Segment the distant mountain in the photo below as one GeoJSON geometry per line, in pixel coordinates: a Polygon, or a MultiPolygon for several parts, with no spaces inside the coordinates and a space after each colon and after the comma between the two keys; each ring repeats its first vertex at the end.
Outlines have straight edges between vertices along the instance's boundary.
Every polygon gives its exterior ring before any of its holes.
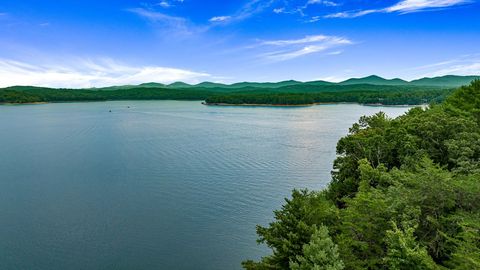
{"type": "Polygon", "coordinates": [[[188,84],[181,82],[176,82],[166,86],[169,88],[190,88],[194,87],[211,88],[226,88],[230,89],[249,88],[277,88],[294,85],[303,84],[302,82],[291,80],[287,81],[277,82],[267,82],[263,83],[255,82],[243,82],[231,84],[230,85],[226,84],[210,82],[204,82],[194,85],[188,84]]]}
{"type": "Polygon", "coordinates": [[[192,85],[182,82],[175,82],[166,86],[169,88],[188,88],[192,87],[192,85]]]}
{"type": "Polygon", "coordinates": [[[320,80],[316,81],[312,81],[303,83],[303,85],[311,85],[315,86],[324,85],[335,85],[336,83],[329,82],[320,80]]]}
{"type": "MultiPolygon", "coordinates": [[[[480,79],[480,76],[464,76],[450,75],[438,77],[417,79],[409,82],[398,78],[392,79],[386,79],[376,75],[372,75],[361,78],[353,78],[337,83],[319,80],[315,81],[303,82],[292,80],[277,82],[243,82],[231,84],[226,84],[211,82],[204,82],[194,85],[181,82],[175,82],[169,85],[153,82],[145,83],[138,85],[125,85],[96,88],[86,88],[83,90],[126,90],[140,88],[190,89],[195,88],[202,88],[209,91],[220,92],[245,91],[268,90],[286,90],[291,91],[295,90],[310,91],[325,89],[338,86],[340,90],[343,87],[355,85],[362,85],[365,89],[368,85],[385,86],[404,86],[454,88],[469,84],[476,79],[480,79]]],[[[21,91],[36,88],[32,86],[14,86],[5,89],[21,91]]]]}
{"type": "Polygon", "coordinates": [[[195,85],[194,85],[195,87],[212,88],[227,88],[230,86],[225,84],[220,83],[208,82],[203,82],[195,85]]]}
{"type": "Polygon", "coordinates": [[[429,78],[424,78],[416,80],[411,81],[410,84],[421,86],[431,86],[452,87],[458,87],[463,85],[467,85],[471,82],[476,79],[480,79],[480,76],[464,76],[449,75],[445,76],[429,78]]]}
{"type": "Polygon", "coordinates": [[[269,82],[264,83],[250,82],[246,82],[236,83],[229,86],[231,88],[245,88],[249,87],[256,88],[278,88],[282,87],[287,86],[302,84],[303,83],[298,81],[292,80],[287,80],[289,81],[273,82],[275,83],[269,82]]]}
{"type": "Polygon", "coordinates": [[[149,83],[144,83],[139,85],[140,87],[153,88],[161,87],[165,87],[165,84],[159,83],[151,82],[149,83]]]}
{"type": "Polygon", "coordinates": [[[334,83],[320,80],[316,81],[303,82],[292,80],[277,82],[267,82],[263,83],[259,82],[243,82],[231,84],[226,84],[211,82],[204,82],[194,85],[181,82],[177,82],[167,85],[164,84],[151,82],[142,84],[137,86],[130,85],[122,86],[116,86],[98,89],[111,90],[128,89],[140,87],[153,88],[171,88],[175,89],[196,88],[207,88],[221,90],[232,90],[245,88],[256,89],[276,89],[286,87],[290,88],[298,86],[304,88],[310,86],[314,87],[323,86],[330,86],[365,85],[403,86],[425,86],[444,87],[448,88],[457,87],[468,84],[475,79],[480,79],[480,76],[462,76],[450,75],[439,77],[417,79],[410,82],[399,78],[390,79],[386,79],[376,75],[373,75],[361,78],[352,78],[338,83],[334,83]]]}
{"type": "Polygon", "coordinates": [[[375,75],[372,75],[367,77],[361,78],[352,78],[342,82],[341,82],[337,84],[344,85],[362,84],[383,85],[407,85],[408,83],[407,81],[400,79],[397,78],[389,80],[375,75]]]}

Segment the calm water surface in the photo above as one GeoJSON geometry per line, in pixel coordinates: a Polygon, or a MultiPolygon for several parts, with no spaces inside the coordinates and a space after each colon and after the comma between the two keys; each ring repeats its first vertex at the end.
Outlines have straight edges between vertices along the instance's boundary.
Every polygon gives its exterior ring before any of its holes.
{"type": "Polygon", "coordinates": [[[256,245],[255,224],[268,224],[272,217],[272,210],[278,209],[293,188],[321,189],[328,184],[337,141],[360,116],[383,111],[392,116],[402,115],[408,108],[388,107],[369,107],[349,104],[294,108],[208,107],[196,102],[153,101],[117,102],[0,106],[0,269],[239,269],[242,259],[256,259],[269,252],[265,247],[256,245]]]}

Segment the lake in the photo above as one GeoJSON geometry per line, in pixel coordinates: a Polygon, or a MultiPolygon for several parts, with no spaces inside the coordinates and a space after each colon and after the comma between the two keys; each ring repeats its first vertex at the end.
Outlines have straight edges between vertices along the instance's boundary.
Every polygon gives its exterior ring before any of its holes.
{"type": "Polygon", "coordinates": [[[351,104],[326,105],[297,108],[267,107],[208,107],[196,102],[174,101],[123,101],[117,102],[70,103],[11,106],[0,106],[0,269],[240,269],[241,260],[259,258],[269,252],[265,246],[256,244],[255,224],[267,225],[273,216],[272,211],[280,207],[293,188],[322,189],[328,184],[337,142],[360,117],[382,111],[393,117],[403,114],[408,107],[374,107],[351,104]]]}

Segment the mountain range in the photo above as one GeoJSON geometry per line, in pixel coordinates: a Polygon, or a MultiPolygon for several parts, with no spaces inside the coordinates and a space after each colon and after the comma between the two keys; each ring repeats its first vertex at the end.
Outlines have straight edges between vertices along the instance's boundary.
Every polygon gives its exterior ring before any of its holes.
{"type": "MultiPolygon", "coordinates": [[[[211,82],[204,82],[197,84],[190,84],[182,82],[176,82],[169,84],[156,83],[156,82],[143,83],[138,85],[125,85],[95,88],[85,88],[79,90],[103,90],[105,91],[139,89],[154,89],[158,88],[167,89],[189,89],[193,90],[198,89],[203,89],[204,91],[223,92],[233,92],[254,90],[277,91],[291,91],[296,92],[303,91],[307,92],[318,91],[331,91],[333,92],[345,90],[359,89],[366,90],[370,88],[373,89],[380,86],[388,87],[429,88],[456,88],[461,86],[470,84],[474,79],[480,79],[480,75],[465,76],[451,75],[436,77],[427,77],[410,81],[397,78],[391,79],[386,79],[376,75],[366,76],[368,77],[356,78],[352,78],[338,83],[319,80],[315,81],[303,82],[292,80],[277,82],[242,82],[231,84],[227,84],[211,82]]],[[[44,89],[54,89],[52,88],[29,86],[13,86],[2,89],[14,90],[19,91],[35,89],[39,90],[44,89]]]]}
{"type": "Polygon", "coordinates": [[[102,88],[111,90],[135,88],[139,87],[146,88],[221,88],[237,89],[244,88],[277,88],[289,86],[306,86],[310,85],[314,86],[341,85],[357,85],[361,84],[370,85],[408,86],[421,86],[444,87],[448,88],[457,87],[468,84],[475,79],[480,79],[480,76],[465,76],[449,75],[437,77],[427,77],[410,81],[408,81],[398,78],[390,79],[386,79],[376,75],[372,75],[367,77],[357,78],[353,78],[337,83],[319,80],[315,81],[303,82],[292,80],[277,82],[267,82],[263,83],[257,82],[242,82],[231,84],[227,84],[211,82],[204,82],[197,84],[189,84],[182,82],[177,82],[170,84],[154,83],[156,82],[145,83],[138,85],[115,86],[102,88]]]}

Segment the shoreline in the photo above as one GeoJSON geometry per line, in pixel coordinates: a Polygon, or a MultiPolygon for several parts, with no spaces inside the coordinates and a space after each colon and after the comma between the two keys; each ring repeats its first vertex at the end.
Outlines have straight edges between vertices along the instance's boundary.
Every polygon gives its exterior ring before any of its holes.
{"type": "Polygon", "coordinates": [[[202,102],[202,105],[209,106],[229,106],[248,107],[309,107],[317,105],[318,104],[297,104],[293,105],[281,104],[239,104],[219,103],[210,103],[202,102]]]}
{"type": "MultiPolygon", "coordinates": [[[[424,106],[429,104],[404,104],[390,105],[379,103],[364,103],[366,104],[355,102],[322,102],[307,104],[240,104],[218,103],[206,103],[205,101],[201,101],[201,104],[206,106],[233,107],[281,107],[311,107],[319,105],[324,105],[347,104],[356,104],[364,106],[379,107],[401,107],[424,106]]],[[[75,101],[63,101],[41,102],[14,103],[6,102],[0,103],[0,106],[8,106],[31,105],[40,105],[60,103],[79,103],[102,102],[129,101],[195,101],[193,100],[181,100],[159,99],[157,100],[97,100],[75,101]]]]}
{"type": "Polygon", "coordinates": [[[208,106],[222,106],[226,107],[230,106],[241,107],[309,107],[321,105],[325,105],[348,104],[356,104],[364,106],[377,107],[403,107],[422,106],[429,105],[427,104],[404,104],[390,105],[378,103],[364,103],[366,104],[355,102],[323,102],[307,104],[290,105],[288,104],[240,104],[218,103],[210,103],[202,102],[203,105],[208,106]]]}
{"type": "Polygon", "coordinates": [[[4,102],[2,103],[0,103],[0,105],[8,106],[25,105],[37,105],[48,104],[52,102],[32,102],[20,103],[4,102]]]}

